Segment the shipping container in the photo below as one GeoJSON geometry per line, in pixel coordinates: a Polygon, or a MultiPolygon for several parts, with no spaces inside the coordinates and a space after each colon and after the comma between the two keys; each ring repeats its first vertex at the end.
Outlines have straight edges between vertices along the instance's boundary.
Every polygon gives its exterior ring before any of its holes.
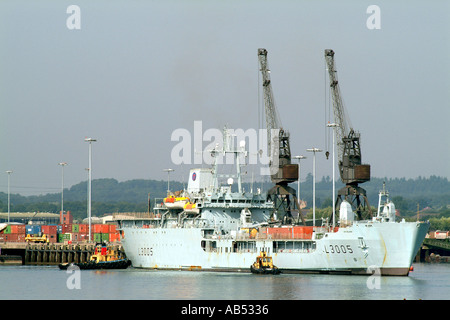
{"type": "Polygon", "coordinates": [[[84,233],[79,233],[78,235],[79,241],[88,241],[89,237],[89,235],[84,233]]]}
{"type": "Polygon", "coordinates": [[[72,225],[70,224],[62,224],[61,227],[61,232],[59,233],[71,233],[72,231],[72,225]]]}
{"type": "Polygon", "coordinates": [[[42,225],[41,229],[42,233],[47,234],[45,235],[52,234],[57,234],[57,226],[55,225],[42,225]]]}
{"type": "Polygon", "coordinates": [[[24,225],[11,225],[11,233],[20,234],[25,234],[26,228],[26,226],[24,225]]]}
{"type": "Polygon", "coordinates": [[[87,224],[79,224],[79,231],[77,232],[81,233],[85,233],[84,234],[88,233],[89,229],[89,225],[87,224]]]}
{"type": "Polygon", "coordinates": [[[109,233],[109,225],[105,224],[96,224],[94,225],[93,226],[93,232],[96,233],[109,233]]]}
{"type": "Polygon", "coordinates": [[[438,229],[435,233],[435,239],[445,240],[446,239],[449,237],[449,231],[439,231],[438,229]]]}
{"type": "Polygon", "coordinates": [[[109,233],[102,233],[102,242],[105,242],[103,241],[108,242],[109,240],[109,233]]]}
{"type": "Polygon", "coordinates": [[[5,228],[7,229],[4,229],[3,233],[6,234],[10,234],[11,232],[11,225],[9,225],[5,228]]]}
{"type": "Polygon", "coordinates": [[[116,231],[116,225],[114,224],[110,224],[109,227],[109,233],[115,233],[116,231]]]}
{"type": "Polygon", "coordinates": [[[78,233],[79,231],[79,225],[77,224],[72,224],[72,233],[78,233]]]}
{"type": "Polygon", "coordinates": [[[51,234],[46,234],[47,238],[49,243],[57,243],[58,241],[58,235],[55,233],[51,234]]]}
{"type": "Polygon", "coordinates": [[[273,239],[311,239],[312,237],[313,231],[313,227],[311,226],[295,226],[291,227],[281,227],[267,228],[267,234],[273,239]]]}
{"type": "Polygon", "coordinates": [[[120,240],[120,233],[116,232],[114,233],[110,233],[109,236],[109,242],[121,241],[120,240]]]}
{"type": "Polygon", "coordinates": [[[4,235],[4,241],[9,242],[17,242],[18,240],[18,234],[15,234],[9,233],[4,235]]]}
{"type": "Polygon", "coordinates": [[[65,241],[72,240],[72,234],[68,233],[63,233],[65,234],[58,234],[58,242],[63,243],[65,241]]]}
{"type": "Polygon", "coordinates": [[[41,226],[39,225],[27,225],[25,229],[26,229],[26,234],[34,235],[35,234],[39,234],[41,231],[41,226]]]}
{"type": "Polygon", "coordinates": [[[93,240],[96,242],[102,242],[102,234],[100,233],[94,233],[93,240]]]}

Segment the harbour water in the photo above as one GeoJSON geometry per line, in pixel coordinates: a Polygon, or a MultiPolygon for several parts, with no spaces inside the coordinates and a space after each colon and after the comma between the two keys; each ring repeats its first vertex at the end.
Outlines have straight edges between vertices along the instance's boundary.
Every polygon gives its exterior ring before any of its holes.
{"type": "Polygon", "coordinates": [[[307,274],[283,274],[275,276],[260,276],[249,273],[228,273],[146,270],[131,268],[124,270],[85,270],[73,272],[60,270],[57,266],[0,266],[0,299],[29,300],[87,300],[96,299],[107,300],[111,299],[120,300],[249,300],[403,300],[450,300],[450,264],[415,263],[413,272],[407,277],[388,277],[307,274]]]}

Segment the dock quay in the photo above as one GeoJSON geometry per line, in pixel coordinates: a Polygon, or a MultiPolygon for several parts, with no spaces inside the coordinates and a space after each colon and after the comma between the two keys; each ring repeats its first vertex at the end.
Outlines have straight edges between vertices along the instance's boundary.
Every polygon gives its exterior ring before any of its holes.
{"type": "MultiPolygon", "coordinates": [[[[95,249],[95,243],[82,242],[69,244],[61,243],[32,243],[11,242],[7,243],[0,243],[1,256],[5,262],[11,260],[6,257],[16,256],[14,257],[20,256],[22,260],[22,265],[57,265],[61,263],[78,263],[87,262],[94,253],[95,249]]],[[[116,243],[111,245],[120,253],[124,253],[123,247],[118,243],[116,243]]]]}

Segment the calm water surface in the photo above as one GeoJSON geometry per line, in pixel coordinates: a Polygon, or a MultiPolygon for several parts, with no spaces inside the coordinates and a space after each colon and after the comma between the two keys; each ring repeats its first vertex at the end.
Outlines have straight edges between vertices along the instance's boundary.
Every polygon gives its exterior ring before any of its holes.
{"type": "Polygon", "coordinates": [[[369,289],[367,282],[377,285],[373,276],[317,275],[301,274],[297,275],[283,274],[276,276],[260,276],[247,273],[220,273],[177,271],[162,271],[133,269],[108,271],[90,270],[78,271],[79,278],[75,278],[76,274],[61,270],[56,266],[0,266],[0,299],[56,299],[63,300],[104,299],[145,299],[180,300],[184,299],[229,300],[299,300],[303,299],[382,300],[419,300],[450,300],[450,264],[434,264],[416,263],[409,277],[379,277],[379,288],[369,289]],[[79,289],[72,287],[77,284],[81,285],[79,289]]]}

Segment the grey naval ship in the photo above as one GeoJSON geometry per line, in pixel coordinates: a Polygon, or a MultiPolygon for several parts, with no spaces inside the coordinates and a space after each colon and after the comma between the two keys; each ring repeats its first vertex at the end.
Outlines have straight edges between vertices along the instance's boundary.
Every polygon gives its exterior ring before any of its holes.
{"type": "Polygon", "coordinates": [[[380,195],[377,215],[369,220],[356,220],[350,204],[344,200],[336,217],[337,224],[334,228],[325,221],[320,227],[281,224],[274,213],[274,205],[261,191],[247,192],[242,188],[240,158],[247,153],[241,148],[233,148],[225,143],[220,149],[217,145],[211,152],[216,159],[211,168],[190,169],[187,189],[182,192],[170,194],[156,204],[153,213],[142,217],[115,216],[123,235],[123,247],[134,268],[148,268],[152,269],[250,272],[250,267],[260,252],[264,252],[273,258],[273,263],[284,273],[315,273],[372,274],[375,270],[381,275],[406,276],[429,228],[429,222],[414,222],[396,221],[394,204],[390,201],[384,188],[380,195]],[[218,157],[232,153],[236,160],[232,174],[218,174],[218,157]],[[237,191],[231,191],[236,178],[237,191]],[[223,178],[227,182],[222,185],[223,178]]]}

